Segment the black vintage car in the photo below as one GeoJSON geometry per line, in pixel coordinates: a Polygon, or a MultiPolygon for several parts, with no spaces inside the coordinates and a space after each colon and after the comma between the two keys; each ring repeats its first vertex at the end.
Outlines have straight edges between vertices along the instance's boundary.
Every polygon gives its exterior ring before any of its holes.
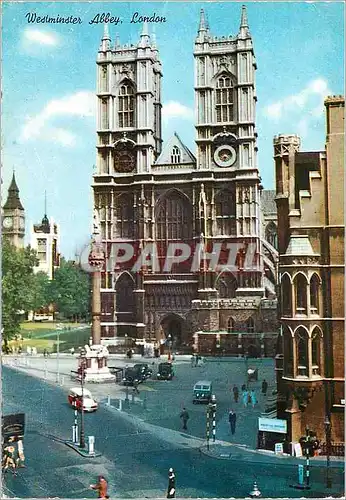
{"type": "Polygon", "coordinates": [[[164,363],[160,363],[158,367],[157,379],[162,380],[172,380],[174,373],[173,368],[171,363],[165,362],[164,363]]]}
{"type": "Polygon", "coordinates": [[[139,380],[142,381],[143,381],[151,377],[152,375],[152,371],[147,363],[139,363],[134,365],[133,369],[137,371],[139,380]]]}
{"type": "Polygon", "coordinates": [[[139,383],[143,381],[139,377],[139,375],[138,370],[136,370],[132,367],[125,369],[124,374],[122,381],[124,385],[126,385],[130,386],[134,385],[134,382],[139,383]]]}

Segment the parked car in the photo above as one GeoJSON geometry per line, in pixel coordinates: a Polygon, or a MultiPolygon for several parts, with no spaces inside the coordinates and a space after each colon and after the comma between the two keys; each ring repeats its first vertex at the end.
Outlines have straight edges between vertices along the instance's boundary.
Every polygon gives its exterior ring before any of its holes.
{"type": "Polygon", "coordinates": [[[202,380],[203,381],[199,381],[194,385],[193,390],[193,404],[195,404],[199,402],[208,403],[212,401],[212,384],[210,381],[202,380]]]}
{"type": "Polygon", "coordinates": [[[137,384],[143,381],[143,380],[139,378],[139,372],[132,367],[128,367],[130,368],[126,368],[124,374],[122,381],[124,385],[133,385],[135,381],[137,384]]]}
{"type": "Polygon", "coordinates": [[[172,364],[167,362],[163,362],[165,363],[160,363],[158,367],[157,379],[162,380],[172,380],[174,373],[172,364]]]}
{"type": "Polygon", "coordinates": [[[151,377],[152,375],[152,369],[150,369],[148,364],[146,363],[138,363],[133,366],[133,369],[138,371],[139,379],[141,379],[141,381],[143,381],[151,377]]]}
{"type": "Polygon", "coordinates": [[[68,396],[68,401],[70,405],[80,411],[82,407],[82,398],[83,400],[83,406],[84,412],[92,412],[98,410],[98,403],[94,399],[91,393],[88,389],[83,389],[83,399],[82,396],[82,391],[81,387],[75,387],[70,389],[68,396]]]}

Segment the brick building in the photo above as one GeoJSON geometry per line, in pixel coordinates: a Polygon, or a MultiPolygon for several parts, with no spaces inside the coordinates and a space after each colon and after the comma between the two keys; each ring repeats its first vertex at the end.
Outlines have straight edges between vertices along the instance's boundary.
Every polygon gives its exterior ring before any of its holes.
{"type": "Polygon", "coordinates": [[[325,151],[311,152],[300,151],[300,137],[280,135],[274,138],[274,153],[276,172],[276,198],[278,219],[279,269],[281,299],[280,306],[283,358],[278,357],[278,389],[279,393],[278,416],[288,420],[289,438],[292,442],[297,442],[307,427],[316,432],[320,441],[324,442],[329,421],[331,425],[331,440],[335,444],[344,442],[344,369],[345,365],[344,350],[345,337],[344,298],[344,97],[335,96],[325,99],[327,130],[325,151]]]}

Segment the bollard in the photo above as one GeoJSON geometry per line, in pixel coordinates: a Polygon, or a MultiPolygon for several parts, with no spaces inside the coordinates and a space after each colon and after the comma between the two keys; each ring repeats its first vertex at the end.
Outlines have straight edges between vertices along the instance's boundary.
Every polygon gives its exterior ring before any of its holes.
{"type": "Polygon", "coordinates": [[[122,411],[122,399],[119,399],[119,411],[122,411]]]}
{"type": "Polygon", "coordinates": [[[298,483],[299,485],[303,485],[304,483],[304,465],[300,464],[298,464],[298,483]]]}
{"type": "Polygon", "coordinates": [[[95,443],[95,437],[93,436],[88,436],[88,451],[89,455],[95,455],[94,445],[95,443]]]}
{"type": "Polygon", "coordinates": [[[175,474],[173,469],[171,467],[169,470],[168,483],[167,498],[175,498],[176,491],[175,486],[175,474]]]}
{"type": "Polygon", "coordinates": [[[107,397],[107,406],[110,406],[111,404],[111,399],[109,394],[107,397]]]}
{"type": "Polygon", "coordinates": [[[64,385],[64,376],[62,376],[60,381],[60,385],[64,385]]]}
{"type": "Polygon", "coordinates": [[[256,480],[254,483],[253,489],[249,494],[250,497],[253,498],[260,498],[262,495],[259,489],[258,488],[256,480]]]}

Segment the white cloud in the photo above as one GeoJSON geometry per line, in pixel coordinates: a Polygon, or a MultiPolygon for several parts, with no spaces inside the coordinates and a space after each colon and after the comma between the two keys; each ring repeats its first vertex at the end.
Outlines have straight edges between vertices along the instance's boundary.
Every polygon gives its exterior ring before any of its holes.
{"type": "Polygon", "coordinates": [[[193,120],[194,116],[193,110],[182,104],[176,101],[169,101],[163,104],[162,111],[162,115],[164,120],[166,121],[170,119],[179,118],[187,119],[189,120],[193,120]]]}
{"type": "Polygon", "coordinates": [[[27,28],[24,32],[23,36],[24,36],[24,45],[31,44],[36,44],[43,45],[54,46],[58,45],[58,40],[57,36],[52,33],[43,32],[43,31],[35,29],[27,28]]]}
{"type": "Polygon", "coordinates": [[[323,115],[323,101],[325,97],[331,93],[328,88],[327,82],[321,77],[310,82],[297,94],[295,94],[285,97],[281,100],[267,105],[264,109],[264,113],[267,117],[277,121],[278,119],[286,116],[289,118],[292,113],[302,113],[316,117],[323,115]],[[317,113],[317,108],[321,108],[321,113],[317,113]]]}
{"type": "Polygon", "coordinates": [[[73,145],[75,141],[73,134],[66,129],[58,128],[53,128],[55,136],[51,137],[52,128],[51,124],[54,118],[68,116],[85,117],[94,116],[96,112],[96,98],[93,92],[83,91],[58,99],[54,99],[48,102],[41,112],[33,117],[28,117],[21,131],[21,139],[25,141],[36,138],[55,140],[62,145],[69,146],[73,145]],[[47,130],[50,130],[49,135],[47,130]]]}

